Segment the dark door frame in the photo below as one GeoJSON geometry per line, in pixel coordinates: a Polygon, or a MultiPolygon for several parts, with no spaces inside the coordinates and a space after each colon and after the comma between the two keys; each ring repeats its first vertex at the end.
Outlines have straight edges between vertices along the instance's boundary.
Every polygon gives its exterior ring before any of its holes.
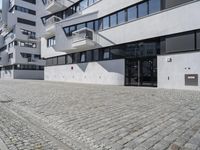
{"type": "Polygon", "coordinates": [[[124,85],[127,86],[142,86],[146,87],[144,86],[151,87],[157,87],[157,58],[155,55],[154,57],[150,57],[136,58],[125,58],[125,72],[124,85]],[[131,84],[130,80],[132,80],[127,78],[129,75],[127,75],[127,61],[130,60],[134,62],[134,61],[137,62],[137,72],[138,76],[137,74],[138,81],[137,81],[138,83],[134,85],[135,84],[131,84]],[[143,71],[143,66],[142,66],[144,61],[148,61],[148,60],[152,61],[152,65],[151,68],[152,66],[151,75],[151,81],[148,86],[148,84],[145,84],[147,85],[142,84],[144,80],[143,71]],[[154,66],[153,61],[156,60],[156,67],[154,66]],[[155,68],[156,70],[156,77],[154,77],[155,73],[154,75],[155,68]],[[130,83],[128,83],[127,84],[127,80],[129,80],[130,83]]]}

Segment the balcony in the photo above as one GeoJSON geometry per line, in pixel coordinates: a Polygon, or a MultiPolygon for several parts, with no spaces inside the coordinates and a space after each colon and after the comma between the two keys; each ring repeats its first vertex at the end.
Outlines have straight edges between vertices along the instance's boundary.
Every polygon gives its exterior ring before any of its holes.
{"type": "Polygon", "coordinates": [[[37,41],[37,40],[36,36],[32,35],[28,35],[28,40],[31,41],[37,41]]]}
{"type": "Polygon", "coordinates": [[[55,33],[55,29],[56,25],[55,27],[56,22],[58,22],[62,20],[61,18],[56,16],[53,16],[47,19],[45,24],[46,28],[45,38],[46,37],[56,34],[55,33]]]}
{"type": "Polygon", "coordinates": [[[83,28],[81,29],[76,31],[72,33],[72,46],[74,49],[83,50],[94,48],[96,45],[95,35],[94,31],[88,28],[83,28]]]}
{"type": "Polygon", "coordinates": [[[6,25],[8,24],[3,23],[1,26],[2,32],[8,33],[14,29],[15,27],[15,25],[11,26],[6,25]]]}
{"type": "Polygon", "coordinates": [[[15,4],[16,3],[15,0],[10,0],[9,3],[9,9],[11,9],[15,4]]]}
{"type": "Polygon", "coordinates": [[[65,5],[68,3],[64,2],[67,0],[47,0],[46,4],[46,8],[45,9],[50,12],[53,13],[58,11],[63,10],[69,6],[65,5]]]}
{"type": "Polygon", "coordinates": [[[32,57],[24,58],[25,57],[20,57],[20,60],[19,58],[17,63],[27,64],[40,65],[45,65],[45,60],[41,59],[37,59],[32,57]]]}

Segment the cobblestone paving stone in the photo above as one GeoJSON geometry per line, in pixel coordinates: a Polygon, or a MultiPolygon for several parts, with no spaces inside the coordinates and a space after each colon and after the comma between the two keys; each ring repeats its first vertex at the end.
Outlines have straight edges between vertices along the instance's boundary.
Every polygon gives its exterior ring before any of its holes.
{"type": "Polygon", "coordinates": [[[16,80],[14,81],[0,81],[0,137],[7,146],[9,150],[40,149],[48,150],[54,149],[95,150],[200,150],[200,92],[196,91],[166,90],[160,89],[111,86],[87,85],[53,82],[16,80]]]}

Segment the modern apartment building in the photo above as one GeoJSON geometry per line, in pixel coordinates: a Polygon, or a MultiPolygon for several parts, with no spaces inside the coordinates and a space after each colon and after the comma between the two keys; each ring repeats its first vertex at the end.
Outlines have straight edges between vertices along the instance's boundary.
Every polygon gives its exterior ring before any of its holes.
{"type": "Polygon", "coordinates": [[[40,42],[39,36],[36,32],[36,28],[39,27],[37,24],[36,0],[3,0],[2,5],[2,24],[0,28],[0,79],[44,79],[44,70],[45,60],[41,59],[40,42]]]}
{"type": "Polygon", "coordinates": [[[45,76],[45,80],[84,83],[135,86],[156,86],[160,88],[193,89],[200,89],[200,19],[200,1],[198,0],[44,0],[38,2],[37,12],[39,16],[37,22],[40,27],[36,29],[41,38],[41,56],[46,59],[45,76]]]}

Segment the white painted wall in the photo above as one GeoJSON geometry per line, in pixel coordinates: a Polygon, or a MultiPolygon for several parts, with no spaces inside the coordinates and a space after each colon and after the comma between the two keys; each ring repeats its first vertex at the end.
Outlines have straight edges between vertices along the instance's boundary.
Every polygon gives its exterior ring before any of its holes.
{"type": "Polygon", "coordinates": [[[65,65],[57,66],[53,66],[45,67],[45,80],[56,81],[62,81],[80,83],[102,84],[115,85],[124,85],[125,63],[124,58],[119,60],[103,61],[99,62],[95,62],[78,64],[65,65]]]}
{"type": "Polygon", "coordinates": [[[12,70],[1,70],[0,72],[1,76],[1,79],[14,79],[14,71],[12,70]]]}
{"type": "Polygon", "coordinates": [[[185,89],[200,90],[200,58],[200,52],[194,52],[192,53],[176,54],[172,55],[158,56],[158,87],[160,88],[179,89],[185,89]],[[185,86],[185,74],[198,74],[199,76],[199,85],[198,87],[194,86],[185,86]],[[168,57],[172,59],[172,62],[167,62],[168,57]],[[168,79],[169,76],[169,81],[168,79]]]}

